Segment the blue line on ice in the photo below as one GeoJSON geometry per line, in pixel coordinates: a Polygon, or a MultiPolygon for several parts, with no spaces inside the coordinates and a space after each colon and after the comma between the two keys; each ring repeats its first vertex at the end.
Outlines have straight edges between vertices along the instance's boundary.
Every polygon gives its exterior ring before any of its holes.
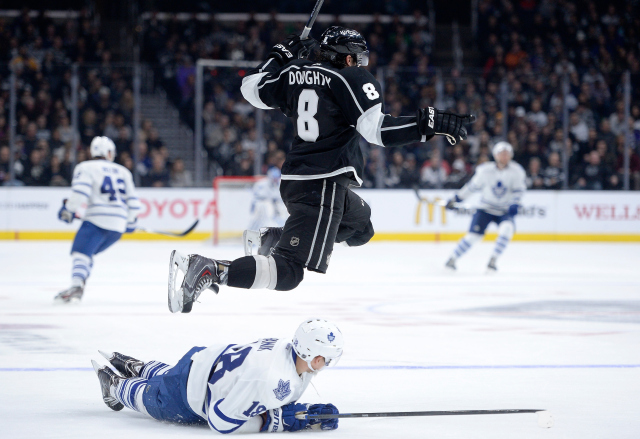
{"type": "MultiPolygon", "coordinates": [[[[398,365],[360,366],[339,366],[328,368],[328,370],[440,370],[463,369],[596,369],[619,368],[640,368],[640,364],[578,364],[576,365],[450,365],[430,366],[408,365],[398,365]]],[[[0,368],[0,372],[45,372],[62,371],[66,372],[81,371],[93,371],[93,368],[87,367],[77,367],[21,368],[18,367],[14,368],[0,368]]]]}

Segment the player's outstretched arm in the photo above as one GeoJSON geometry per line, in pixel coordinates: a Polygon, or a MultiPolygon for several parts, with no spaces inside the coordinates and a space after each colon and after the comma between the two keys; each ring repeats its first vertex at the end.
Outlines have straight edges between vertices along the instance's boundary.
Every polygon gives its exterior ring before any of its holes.
{"type": "Polygon", "coordinates": [[[309,404],[292,402],[282,407],[270,410],[266,412],[266,420],[260,432],[283,432],[281,431],[293,432],[308,429],[317,424],[319,424],[320,429],[325,430],[333,430],[338,428],[338,419],[313,420],[306,420],[296,419],[295,414],[301,412],[305,412],[316,415],[321,414],[339,414],[338,409],[332,404],[309,404]]]}
{"type": "Polygon", "coordinates": [[[472,194],[482,189],[485,184],[485,168],[482,164],[475,169],[477,170],[471,180],[464,185],[457,193],[454,197],[449,200],[446,206],[449,209],[453,209],[456,203],[458,203],[462,201],[472,194]]]}
{"type": "Polygon", "coordinates": [[[81,206],[90,200],[93,189],[93,181],[89,172],[84,168],[82,162],[75,167],[71,187],[72,191],[71,195],[67,200],[63,201],[63,205],[58,214],[59,219],[70,224],[75,217],[75,212],[77,212],[81,206]]]}

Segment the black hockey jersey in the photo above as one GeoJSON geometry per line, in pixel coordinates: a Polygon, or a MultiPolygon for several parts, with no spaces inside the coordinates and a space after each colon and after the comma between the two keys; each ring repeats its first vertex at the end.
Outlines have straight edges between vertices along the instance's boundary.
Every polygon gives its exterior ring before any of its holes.
{"type": "Polygon", "coordinates": [[[357,67],[336,68],[329,63],[316,63],[306,60],[295,60],[280,69],[274,60],[268,60],[244,78],[241,90],[246,100],[257,108],[266,109],[278,108],[294,122],[295,137],[282,169],[282,180],[301,180],[325,178],[346,173],[357,186],[361,186],[364,164],[359,145],[359,135],[363,136],[368,142],[384,146],[397,146],[427,140],[426,136],[420,136],[415,117],[393,117],[382,113],[383,98],[380,85],[373,75],[365,69],[357,67]]]}

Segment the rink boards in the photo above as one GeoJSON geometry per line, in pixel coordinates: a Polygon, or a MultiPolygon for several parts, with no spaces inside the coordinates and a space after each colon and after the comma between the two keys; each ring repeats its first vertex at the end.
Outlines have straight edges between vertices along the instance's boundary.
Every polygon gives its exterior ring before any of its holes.
{"type": "MultiPolygon", "coordinates": [[[[523,206],[516,220],[516,240],[593,241],[640,242],[640,196],[637,192],[577,191],[528,191],[524,198],[523,206]]],[[[186,239],[203,240],[211,238],[214,216],[219,215],[220,237],[238,237],[249,224],[252,193],[250,189],[226,188],[221,190],[218,204],[214,203],[212,189],[163,189],[141,188],[137,191],[143,205],[138,222],[147,229],[181,231],[198,219],[200,224],[186,239]]],[[[376,231],[375,240],[407,241],[420,241],[457,240],[467,231],[472,216],[475,197],[464,202],[471,208],[458,211],[447,211],[437,202],[451,198],[455,192],[450,190],[420,190],[419,196],[412,190],[356,190],[372,209],[372,220],[376,231]]],[[[79,226],[79,221],[67,226],[56,218],[63,199],[70,196],[70,188],[36,188],[12,187],[0,189],[0,239],[71,239],[79,226]]],[[[126,236],[125,239],[147,240],[168,239],[160,235],[137,232],[126,236]]],[[[488,228],[487,239],[495,238],[495,224],[488,228]]]]}

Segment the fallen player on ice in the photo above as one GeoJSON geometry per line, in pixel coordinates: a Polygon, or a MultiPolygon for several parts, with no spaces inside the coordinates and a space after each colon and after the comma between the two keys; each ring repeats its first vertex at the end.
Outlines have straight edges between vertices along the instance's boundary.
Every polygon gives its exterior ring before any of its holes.
{"type": "Polygon", "coordinates": [[[245,345],[219,344],[208,347],[194,347],[173,367],[158,361],[144,362],[116,352],[109,354],[100,352],[118,372],[92,361],[99,380],[105,404],[114,411],[122,410],[125,406],[159,420],[182,424],[206,424],[217,433],[246,433],[296,431],[313,428],[332,430],[338,428],[338,419],[308,420],[295,418],[296,413],[304,412],[313,415],[325,415],[338,414],[338,409],[333,404],[313,404],[297,403],[298,398],[303,394],[314,375],[327,366],[334,366],[342,356],[344,342],[342,334],[336,325],[322,319],[307,319],[300,325],[291,341],[285,339],[263,338],[245,345]]]}

